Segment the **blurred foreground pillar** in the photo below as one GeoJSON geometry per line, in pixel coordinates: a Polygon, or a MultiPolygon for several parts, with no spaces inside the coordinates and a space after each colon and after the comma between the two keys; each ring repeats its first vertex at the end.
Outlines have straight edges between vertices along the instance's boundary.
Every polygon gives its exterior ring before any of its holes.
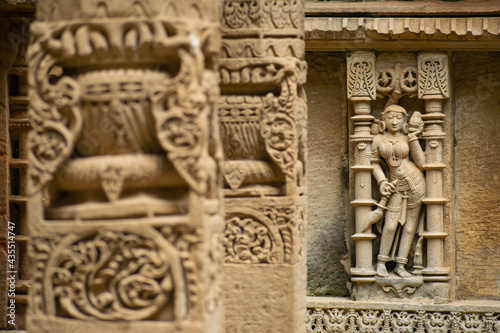
{"type": "Polygon", "coordinates": [[[222,253],[219,249],[222,230],[222,201],[218,177],[221,152],[218,124],[214,112],[219,93],[216,61],[220,48],[219,5],[212,0],[161,0],[137,1],[39,0],[36,20],[32,27],[32,41],[28,52],[30,115],[33,128],[29,137],[29,225],[31,250],[34,266],[29,304],[28,332],[221,332],[220,276],[222,253]]]}

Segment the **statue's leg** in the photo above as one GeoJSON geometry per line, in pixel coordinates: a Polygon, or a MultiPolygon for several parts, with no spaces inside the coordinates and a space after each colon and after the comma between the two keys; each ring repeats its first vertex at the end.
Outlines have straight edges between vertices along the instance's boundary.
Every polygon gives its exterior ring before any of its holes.
{"type": "Polygon", "coordinates": [[[421,206],[421,205],[407,210],[406,222],[402,229],[400,242],[399,244],[398,255],[396,259],[397,265],[395,271],[399,276],[404,277],[408,277],[412,275],[408,272],[407,272],[404,266],[408,261],[408,257],[412,244],[418,224],[421,206]]]}
{"type": "MultiPolygon", "coordinates": [[[[377,265],[377,276],[387,277],[388,275],[387,270],[385,265],[388,260],[389,262],[389,253],[393,244],[394,236],[398,225],[399,213],[400,212],[386,211],[380,246],[377,265]]],[[[398,199],[393,197],[388,204],[391,204],[392,199],[398,199]]]]}

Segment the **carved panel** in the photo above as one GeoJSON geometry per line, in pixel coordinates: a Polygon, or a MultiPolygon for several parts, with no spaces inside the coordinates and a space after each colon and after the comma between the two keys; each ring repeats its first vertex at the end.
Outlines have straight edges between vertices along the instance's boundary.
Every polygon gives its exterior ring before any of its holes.
{"type": "Polygon", "coordinates": [[[442,206],[447,200],[443,197],[442,170],[447,167],[441,160],[442,141],[445,133],[441,131],[444,116],[441,112],[443,99],[449,97],[447,58],[445,53],[423,52],[416,54],[390,53],[378,55],[376,67],[374,53],[356,52],[348,56],[348,96],[354,107],[354,135],[350,136],[353,144],[354,180],[353,185],[355,200],[351,202],[355,206],[356,232],[352,237],[356,242],[356,266],[351,269],[351,280],[356,283],[352,292],[360,299],[379,297],[437,298],[449,299],[449,286],[444,283],[435,288],[426,282],[435,281],[445,282],[449,280],[448,271],[443,262],[443,240],[447,235],[443,230],[442,206]],[[377,91],[376,98],[386,99],[380,112],[380,119],[375,119],[371,114],[371,96],[369,88],[377,91]],[[402,105],[415,105],[415,97],[425,100],[425,110],[415,111],[405,109],[402,105]],[[380,239],[376,262],[372,252],[372,244],[376,238],[380,239]],[[371,71],[370,59],[378,74],[375,84],[374,74],[366,74],[369,67],[371,71]],[[370,188],[372,175],[378,185],[375,191],[370,188]],[[425,152],[420,143],[419,139],[426,139],[425,152]],[[395,267],[386,264],[390,261],[395,262],[395,267]],[[375,192],[377,203],[372,199],[375,192]]]}
{"type": "Polygon", "coordinates": [[[293,207],[280,207],[264,206],[257,209],[240,207],[239,209],[232,207],[228,209],[226,223],[224,239],[225,257],[224,261],[227,263],[252,264],[263,263],[267,264],[288,263],[293,263],[297,261],[297,255],[293,251],[300,253],[302,259],[304,251],[302,238],[304,225],[298,226],[294,219],[295,213],[293,207]]]}
{"type": "MultiPolygon", "coordinates": [[[[44,286],[43,297],[46,315],[87,320],[94,318],[102,320],[134,320],[153,319],[171,303],[186,303],[186,292],[184,272],[179,259],[179,254],[174,247],[152,231],[141,234],[105,231],[82,239],[74,235],[69,235],[59,240],[58,244],[51,249],[50,258],[41,273],[43,277],[41,282],[44,286]]],[[[183,309],[174,315],[186,316],[187,309],[183,309]]],[[[34,257],[40,257],[43,252],[35,252],[34,257]]]]}

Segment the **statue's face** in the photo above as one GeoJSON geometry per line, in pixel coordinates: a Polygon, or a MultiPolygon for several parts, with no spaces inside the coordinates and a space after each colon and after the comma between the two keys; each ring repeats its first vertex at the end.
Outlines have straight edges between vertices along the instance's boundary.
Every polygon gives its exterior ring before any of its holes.
{"type": "Polygon", "coordinates": [[[401,131],[403,127],[406,120],[406,118],[404,114],[400,112],[388,111],[384,116],[384,120],[386,124],[387,130],[391,133],[397,133],[401,131]]]}

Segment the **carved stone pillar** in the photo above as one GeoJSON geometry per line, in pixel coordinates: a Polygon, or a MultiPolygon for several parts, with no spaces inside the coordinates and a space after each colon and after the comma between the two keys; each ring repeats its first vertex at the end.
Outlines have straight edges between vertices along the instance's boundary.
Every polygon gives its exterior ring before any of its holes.
{"type": "Polygon", "coordinates": [[[219,93],[216,60],[220,47],[218,8],[212,0],[91,1],[83,0],[58,1],[39,0],[36,21],[32,26],[32,42],[28,53],[30,114],[33,129],[29,137],[29,223],[31,255],[35,262],[29,301],[28,332],[220,332],[220,242],[222,230],[222,206],[218,171],[221,154],[218,123],[214,111],[219,93]]]}
{"type": "Polygon", "coordinates": [[[444,101],[450,97],[449,86],[448,54],[438,52],[419,52],[418,59],[419,80],[418,85],[418,97],[425,101],[425,113],[422,117],[425,122],[425,130],[422,137],[426,139],[426,163],[424,167],[426,171],[426,195],[424,202],[427,207],[427,222],[424,236],[427,242],[427,265],[423,271],[424,275],[434,276],[435,281],[448,281],[450,269],[444,266],[444,240],[447,235],[444,231],[443,226],[444,204],[448,201],[443,195],[443,170],[447,167],[443,162],[443,142],[446,136],[442,125],[446,116],[442,112],[444,101]]]}
{"type": "Polygon", "coordinates": [[[303,16],[302,1],[280,0],[224,0],[223,5],[222,27],[223,41],[220,69],[221,81],[221,97],[219,101],[219,111],[225,158],[223,166],[225,205],[226,209],[224,275],[225,325],[227,332],[304,332],[304,307],[306,288],[305,243],[305,175],[306,105],[302,86],[305,82],[306,66],[304,59],[303,16]]]}
{"type": "Polygon", "coordinates": [[[364,223],[375,202],[372,198],[371,174],[373,169],[370,161],[371,151],[370,147],[373,140],[373,136],[370,129],[374,119],[371,113],[371,102],[376,99],[375,52],[354,52],[348,56],[347,61],[348,98],[354,107],[353,126],[353,134],[350,139],[354,150],[354,160],[351,169],[354,173],[354,201],[351,202],[355,208],[355,224],[356,232],[352,237],[356,242],[356,266],[350,270],[354,280],[364,281],[364,277],[373,277],[375,273],[372,260],[373,253],[372,243],[376,236],[371,230],[363,230],[364,223]]]}

